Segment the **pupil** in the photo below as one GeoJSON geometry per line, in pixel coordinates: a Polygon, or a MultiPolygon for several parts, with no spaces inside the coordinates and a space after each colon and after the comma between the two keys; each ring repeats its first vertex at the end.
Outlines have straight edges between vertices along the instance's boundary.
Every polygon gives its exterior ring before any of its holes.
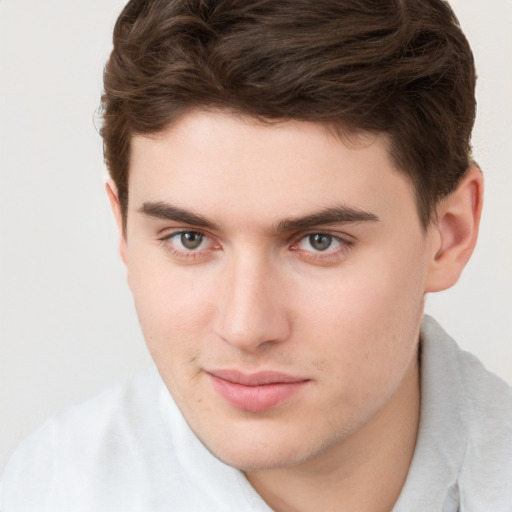
{"type": "Polygon", "coordinates": [[[310,242],[312,247],[319,251],[323,251],[329,248],[332,242],[332,238],[330,235],[320,234],[310,235],[310,242]]]}
{"type": "Polygon", "coordinates": [[[188,249],[194,249],[200,246],[203,236],[202,234],[193,232],[185,232],[187,233],[182,233],[180,238],[183,246],[188,249]]]}

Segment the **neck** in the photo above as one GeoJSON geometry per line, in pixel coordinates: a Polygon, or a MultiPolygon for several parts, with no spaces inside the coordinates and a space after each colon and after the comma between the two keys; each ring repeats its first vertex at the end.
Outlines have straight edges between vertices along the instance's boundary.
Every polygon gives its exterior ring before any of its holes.
{"type": "Polygon", "coordinates": [[[389,512],[396,501],[404,484],[414,451],[419,421],[420,401],[419,370],[416,358],[410,365],[399,387],[388,402],[369,422],[347,439],[312,459],[297,466],[245,473],[249,482],[272,509],[277,512],[285,512],[355,510],[359,512],[389,512]]]}

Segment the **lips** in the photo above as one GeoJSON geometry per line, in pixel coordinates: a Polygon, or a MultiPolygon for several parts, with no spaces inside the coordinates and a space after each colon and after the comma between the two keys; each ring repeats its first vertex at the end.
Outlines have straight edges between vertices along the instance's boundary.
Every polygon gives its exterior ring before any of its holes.
{"type": "Polygon", "coordinates": [[[262,412],[277,407],[304,388],[310,380],[276,372],[260,372],[252,374],[248,374],[235,370],[214,370],[207,373],[214,389],[227,403],[236,408],[250,412],[262,412]]]}

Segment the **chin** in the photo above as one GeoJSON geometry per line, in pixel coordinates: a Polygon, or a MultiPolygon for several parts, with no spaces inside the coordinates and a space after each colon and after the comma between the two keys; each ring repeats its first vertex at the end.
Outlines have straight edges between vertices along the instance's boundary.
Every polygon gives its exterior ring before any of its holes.
{"type": "Polygon", "coordinates": [[[209,442],[198,436],[202,443],[217,459],[230,466],[243,471],[257,471],[275,469],[299,465],[309,459],[322,450],[316,450],[308,449],[304,443],[305,439],[295,441],[288,436],[279,435],[279,432],[267,433],[261,432],[261,436],[245,436],[238,440],[236,435],[226,436],[222,439],[216,439],[209,442]]]}
{"type": "Polygon", "coordinates": [[[232,449],[217,451],[211,449],[207,447],[212,454],[224,463],[230,466],[245,472],[252,471],[261,471],[293,466],[299,464],[303,461],[297,458],[297,454],[274,453],[269,449],[268,451],[258,450],[248,450],[244,447],[237,451],[232,449]]]}

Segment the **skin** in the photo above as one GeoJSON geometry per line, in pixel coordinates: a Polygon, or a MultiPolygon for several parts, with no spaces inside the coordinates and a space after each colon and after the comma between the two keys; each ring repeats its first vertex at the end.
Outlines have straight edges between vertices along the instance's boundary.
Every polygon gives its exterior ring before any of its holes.
{"type": "Polygon", "coordinates": [[[158,135],[133,137],[129,182],[129,206],[125,234],[114,184],[107,187],[119,227],[121,253],[147,345],[164,381],[193,431],[213,454],[226,463],[243,470],[253,486],[275,511],[326,510],[390,511],[403,485],[414,449],[419,417],[418,341],[425,293],[449,287],[457,280],[475,244],[481,205],[482,180],[479,171],[471,168],[455,193],[439,203],[437,222],[425,230],[419,221],[411,182],[393,167],[384,136],[365,136],[349,147],[318,125],[294,120],[268,125],[221,112],[198,112],[187,114],[158,135]],[[308,380],[298,392],[273,409],[253,413],[230,405],[216,392],[207,373],[217,369],[236,369],[248,374],[267,369],[308,380]],[[315,223],[311,216],[330,208],[347,208],[361,218],[315,223]],[[191,249],[183,245],[183,233],[200,245],[191,249]],[[200,227],[195,217],[184,216],[182,210],[200,217],[200,227]],[[314,234],[324,245],[315,244],[314,234]]]}

